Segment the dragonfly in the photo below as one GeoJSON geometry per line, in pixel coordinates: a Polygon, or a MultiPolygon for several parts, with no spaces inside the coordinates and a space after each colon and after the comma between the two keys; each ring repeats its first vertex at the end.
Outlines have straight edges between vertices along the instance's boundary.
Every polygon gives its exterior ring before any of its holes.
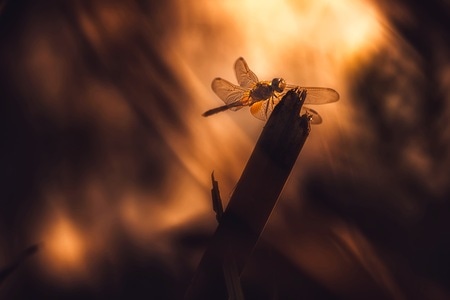
{"type": "MultiPolygon", "coordinates": [[[[234,67],[237,80],[239,85],[236,85],[224,79],[218,77],[213,80],[211,86],[215,94],[226,104],[206,111],[202,115],[206,117],[224,111],[229,110],[236,111],[246,106],[250,106],[250,111],[255,117],[264,121],[268,119],[274,108],[288,91],[295,88],[302,90],[306,90],[307,94],[304,104],[325,104],[335,102],[339,100],[339,94],[334,89],[322,87],[300,87],[296,85],[289,84],[282,78],[274,78],[270,81],[260,81],[253,71],[251,71],[244,59],[241,57],[236,60],[234,67]]],[[[307,115],[309,120],[313,124],[318,124],[322,123],[322,118],[316,111],[310,108],[302,106],[300,115],[307,115]]]]}

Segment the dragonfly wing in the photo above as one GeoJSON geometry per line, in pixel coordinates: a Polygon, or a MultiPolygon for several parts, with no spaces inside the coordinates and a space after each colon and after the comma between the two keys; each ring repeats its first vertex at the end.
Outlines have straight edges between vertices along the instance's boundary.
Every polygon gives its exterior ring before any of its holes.
{"type": "MultiPolygon", "coordinates": [[[[279,103],[279,99],[274,98],[264,101],[258,101],[251,105],[250,110],[253,116],[261,120],[266,121],[270,116],[275,106],[279,103]]],[[[322,119],[318,112],[308,107],[302,106],[300,113],[300,117],[306,114],[309,118],[311,124],[317,125],[322,123],[322,119]]]]}
{"type": "Polygon", "coordinates": [[[307,87],[305,88],[307,91],[307,96],[305,100],[305,104],[325,104],[334,102],[338,101],[340,97],[338,93],[333,89],[329,88],[307,87]]]}
{"type": "Polygon", "coordinates": [[[340,97],[337,91],[333,90],[335,89],[320,87],[300,87],[293,85],[287,85],[285,89],[286,92],[291,89],[295,88],[304,89],[307,91],[307,96],[304,103],[307,104],[325,104],[334,102],[338,101],[340,97]]]}
{"type": "Polygon", "coordinates": [[[314,110],[304,106],[301,108],[300,115],[302,116],[306,114],[308,115],[311,124],[316,124],[314,125],[320,124],[322,123],[322,119],[320,115],[314,110]]]}
{"type": "Polygon", "coordinates": [[[256,102],[250,106],[250,111],[254,117],[255,117],[261,120],[266,121],[270,115],[270,112],[269,115],[265,112],[268,110],[267,104],[268,106],[268,101],[259,101],[257,102],[256,102]]]}
{"type": "Polygon", "coordinates": [[[243,100],[249,97],[246,95],[249,94],[248,90],[233,84],[224,79],[220,78],[215,78],[212,82],[211,88],[219,98],[227,105],[236,105],[229,108],[232,110],[237,110],[248,104],[243,100]]]}
{"type": "Polygon", "coordinates": [[[255,102],[255,103],[251,105],[250,110],[252,114],[252,115],[261,120],[266,121],[270,116],[274,108],[278,103],[279,99],[275,97],[272,98],[267,100],[255,102]]]}
{"type": "MultiPolygon", "coordinates": [[[[253,104],[250,108],[252,115],[261,120],[266,121],[270,116],[273,110],[276,103],[269,100],[265,101],[260,101],[253,104]]],[[[310,108],[302,106],[300,113],[300,117],[306,114],[309,118],[311,124],[317,125],[322,123],[322,119],[318,112],[310,108]]]]}
{"type": "Polygon", "coordinates": [[[256,75],[249,68],[244,58],[241,57],[236,60],[235,65],[235,71],[237,80],[240,86],[244,88],[253,88],[255,84],[259,81],[256,75]]]}

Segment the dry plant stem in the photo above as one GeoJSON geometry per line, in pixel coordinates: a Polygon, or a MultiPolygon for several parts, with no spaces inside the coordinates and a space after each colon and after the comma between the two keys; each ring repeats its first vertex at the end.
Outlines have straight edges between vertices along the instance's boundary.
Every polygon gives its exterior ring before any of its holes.
{"type": "Polygon", "coordinates": [[[227,299],[227,292],[223,269],[223,263],[230,254],[234,257],[239,274],[241,274],[272,211],[286,181],[310,131],[309,122],[306,116],[299,117],[299,113],[306,96],[306,91],[291,90],[287,93],[275,108],[263,130],[247,164],[216,230],[201,260],[197,270],[185,295],[185,300],[202,299],[227,299]]]}
{"type": "Polygon", "coordinates": [[[17,259],[9,265],[1,269],[0,270],[0,286],[4,281],[4,280],[14,272],[27,258],[35,254],[36,254],[39,249],[40,245],[36,244],[26,248],[17,259]]]}

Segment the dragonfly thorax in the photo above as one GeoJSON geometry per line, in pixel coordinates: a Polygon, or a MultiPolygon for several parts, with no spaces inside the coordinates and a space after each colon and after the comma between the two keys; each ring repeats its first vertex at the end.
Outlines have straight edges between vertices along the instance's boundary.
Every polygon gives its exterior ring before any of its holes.
{"type": "Polygon", "coordinates": [[[254,102],[259,101],[266,100],[273,96],[274,92],[273,88],[269,82],[265,81],[266,82],[261,81],[256,84],[250,91],[250,96],[253,100],[254,102]]]}
{"type": "Polygon", "coordinates": [[[286,84],[283,78],[274,78],[271,82],[269,81],[261,81],[256,84],[251,90],[250,92],[250,96],[253,100],[254,101],[259,101],[266,100],[270,98],[275,95],[273,94],[276,92],[282,92],[285,88],[286,84]]]}

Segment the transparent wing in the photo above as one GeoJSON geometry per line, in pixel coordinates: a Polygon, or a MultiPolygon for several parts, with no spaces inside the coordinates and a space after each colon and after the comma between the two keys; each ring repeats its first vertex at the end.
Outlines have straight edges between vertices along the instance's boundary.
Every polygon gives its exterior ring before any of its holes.
{"type": "Polygon", "coordinates": [[[316,124],[314,125],[320,124],[322,123],[322,119],[320,115],[314,110],[304,106],[301,108],[300,115],[301,116],[307,114],[308,118],[309,117],[311,125],[312,124],[316,124]]]}
{"type": "Polygon", "coordinates": [[[227,105],[235,104],[239,104],[243,105],[241,106],[230,107],[231,110],[237,110],[241,108],[246,104],[243,98],[249,98],[245,96],[248,94],[248,90],[233,84],[224,79],[220,78],[215,78],[212,82],[211,86],[216,95],[227,105]]]}
{"type": "Polygon", "coordinates": [[[254,117],[255,117],[261,120],[266,121],[270,116],[273,110],[277,103],[277,102],[273,101],[274,99],[275,98],[267,100],[261,101],[256,102],[250,106],[250,111],[254,117]]]}
{"type": "Polygon", "coordinates": [[[237,80],[240,86],[244,88],[251,88],[258,82],[258,78],[257,77],[249,68],[244,58],[241,57],[236,60],[235,65],[235,71],[237,80]]]}
{"type": "MultiPolygon", "coordinates": [[[[274,107],[276,106],[279,101],[265,100],[267,101],[260,101],[253,104],[250,108],[252,115],[261,120],[266,121],[270,116],[273,111],[274,107]]],[[[306,114],[309,118],[311,124],[317,125],[322,123],[322,119],[320,115],[314,110],[310,108],[302,106],[300,113],[300,117],[306,114]]]]}
{"type": "Polygon", "coordinates": [[[335,89],[320,87],[301,87],[289,84],[288,84],[285,89],[286,93],[289,90],[297,87],[301,89],[306,89],[307,91],[307,96],[304,103],[307,104],[325,104],[334,102],[338,101],[340,97],[337,91],[333,90],[335,89]]]}

